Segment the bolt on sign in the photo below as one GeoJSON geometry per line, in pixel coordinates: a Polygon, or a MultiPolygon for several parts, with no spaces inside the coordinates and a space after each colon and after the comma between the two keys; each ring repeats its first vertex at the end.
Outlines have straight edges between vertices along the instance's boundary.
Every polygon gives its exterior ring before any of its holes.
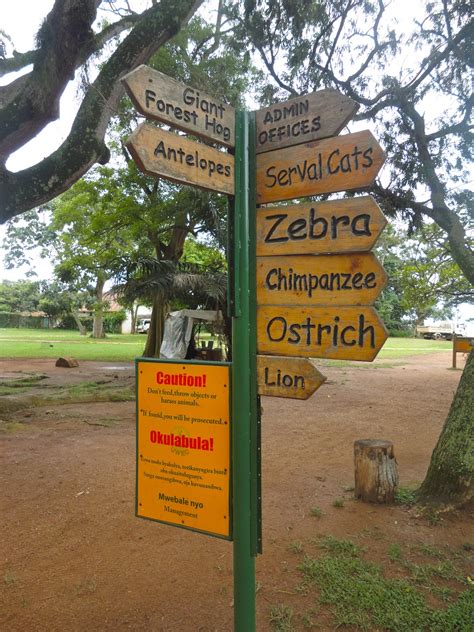
{"type": "Polygon", "coordinates": [[[235,111],[233,107],[218,100],[196,89],[181,83],[166,75],[145,65],[141,65],[123,77],[122,81],[127,92],[133,103],[139,112],[148,118],[157,120],[179,129],[232,148],[235,144],[235,111]]]}
{"type": "Polygon", "coordinates": [[[372,361],[388,337],[388,333],[374,308],[368,306],[326,307],[266,306],[257,306],[257,353],[285,356],[299,356],[346,360],[372,361]]]}
{"type": "Polygon", "coordinates": [[[224,363],[178,362],[148,359],[138,359],[136,363],[137,387],[137,485],[136,512],[137,516],[178,526],[229,539],[231,531],[230,490],[230,366],[224,363]]]}
{"type": "Polygon", "coordinates": [[[371,250],[387,223],[385,218],[375,200],[370,196],[357,197],[314,203],[303,203],[289,206],[271,207],[264,207],[257,209],[257,244],[256,248],[257,256],[284,255],[322,254],[352,252],[363,252],[371,250]]]}
{"type": "Polygon", "coordinates": [[[196,186],[205,189],[230,194],[234,194],[234,157],[209,146],[190,140],[185,137],[168,132],[143,122],[127,139],[126,145],[139,168],[145,173],[152,175],[156,175],[177,183],[196,186]]]}
{"type": "Polygon", "coordinates": [[[282,103],[273,105],[256,112],[256,154],[304,143],[318,139],[337,135],[355,114],[359,106],[353,100],[333,89],[327,89],[294,98],[282,103]]]}
{"type": "Polygon", "coordinates": [[[263,257],[257,257],[257,305],[368,305],[373,303],[387,282],[387,275],[372,252],[359,254],[323,255],[306,255],[263,257]]]}
{"type": "Polygon", "coordinates": [[[257,369],[258,391],[260,395],[306,400],[326,381],[326,377],[321,374],[312,361],[306,358],[294,358],[258,355],[257,360],[257,369]]]}
{"type": "Polygon", "coordinates": [[[314,141],[276,151],[258,154],[256,159],[257,203],[262,204],[308,196],[362,188],[373,183],[385,159],[385,154],[370,131],[366,131],[314,141]]]}

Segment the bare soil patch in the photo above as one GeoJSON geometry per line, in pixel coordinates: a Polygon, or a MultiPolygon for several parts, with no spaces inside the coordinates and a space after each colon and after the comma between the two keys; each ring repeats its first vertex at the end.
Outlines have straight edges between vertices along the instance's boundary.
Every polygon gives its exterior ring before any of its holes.
{"type": "MultiPolygon", "coordinates": [[[[162,632],[229,631],[233,628],[232,543],[134,517],[135,469],[135,409],[132,401],[47,405],[1,414],[1,564],[0,628],[10,631],[154,630],[162,632]]],[[[284,602],[300,613],[311,608],[310,597],[295,590],[300,580],[298,549],[308,546],[320,535],[349,538],[366,547],[371,560],[381,560],[392,543],[459,548],[474,540],[472,516],[457,512],[430,519],[416,508],[367,505],[353,500],[353,440],[367,437],[393,440],[402,486],[415,485],[422,480],[462,372],[450,370],[451,354],[445,352],[414,357],[389,367],[381,361],[364,367],[323,367],[329,381],[307,402],[264,397],[262,428],[263,477],[263,555],[257,559],[258,630],[271,630],[270,607],[284,602]]],[[[107,379],[120,390],[133,384],[133,365],[124,363],[81,362],[77,369],[56,368],[51,360],[0,361],[0,380],[16,379],[28,373],[48,375],[34,389],[107,379]]],[[[330,612],[322,609],[314,619],[319,630],[332,630],[330,612]]],[[[305,629],[298,620],[294,629],[305,629]]]]}

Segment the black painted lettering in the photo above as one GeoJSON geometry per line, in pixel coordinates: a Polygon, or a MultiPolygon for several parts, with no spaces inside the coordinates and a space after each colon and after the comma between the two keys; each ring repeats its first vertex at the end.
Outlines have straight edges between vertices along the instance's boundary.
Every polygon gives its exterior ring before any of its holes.
{"type": "Polygon", "coordinates": [[[371,146],[363,152],[364,162],[362,163],[362,167],[365,168],[372,166],[373,162],[372,156],[373,150],[371,146]]]}
{"type": "Polygon", "coordinates": [[[311,317],[307,317],[305,323],[301,325],[301,329],[306,329],[306,345],[311,345],[311,341],[312,337],[311,336],[311,330],[315,329],[316,325],[312,324],[311,321],[311,317]]]}
{"type": "Polygon", "coordinates": [[[359,156],[362,155],[362,151],[358,149],[357,145],[356,147],[355,145],[354,150],[352,153],[352,157],[354,158],[355,168],[357,171],[359,168],[359,156]]]}
{"type": "Polygon", "coordinates": [[[332,216],[331,221],[331,238],[333,239],[337,239],[338,235],[338,225],[341,224],[344,226],[346,226],[350,224],[350,220],[348,216],[344,215],[339,217],[335,216],[332,216]]]}
{"type": "Polygon", "coordinates": [[[272,225],[270,229],[266,235],[264,239],[265,243],[285,242],[289,239],[287,236],[277,237],[272,238],[273,235],[278,227],[288,216],[287,214],[275,214],[277,215],[266,216],[265,219],[268,220],[272,220],[277,219],[272,225]]]}
{"type": "Polygon", "coordinates": [[[292,323],[289,327],[290,332],[290,336],[288,338],[288,343],[291,344],[297,344],[301,341],[301,337],[299,331],[302,326],[301,325],[296,323],[292,323]]]}
{"type": "Polygon", "coordinates": [[[294,388],[299,388],[303,390],[305,390],[305,381],[304,376],[296,375],[294,377],[294,382],[293,384],[294,388]]]}
{"type": "Polygon", "coordinates": [[[306,227],[307,223],[305,219],[301,218],[295,220],[289,224],[288,229],[288,235],[291,240],[301,240],[306,239],[307,235],[306,227]]]}
{"type": "Polygon", "coordinates": [[[264,120],[265,121],[263,121],[265,125],[269,123],[272,123],[273,121],[272,115],[271,111],[268,111],[265,115],[264,120]]]}
{"type": "Polygon", "coordinates": [[[318,324],[317,331],[317,345],[320,346],[322,345],[322,339],[323,333],[327,333],[329,336],[331,333],[331,326],[327,325],[318,324]]]}
{"type": "Polygon", "coordinates": [[[365,287],[369,289],[371,289],[375,288],[377,284],[376,281],[376,277],[375,273],[371,272],[366,275],[365,280],[365,287]]]}
{"type": "Polygon", "coordinates": [[[338,347],[338,336],[339,326],[338,324],[340,320],[340,316],[336,316],[335,315],[334,320],[335,323],[333,328],[332,343],[334,347],[338,347]]]}
{"type": "Polygon", "coordinates": [[[327,233],[328,229],[328,223],[326,219],[321,217],[322,218],[315,218],[316,213],[313,207],[310,210],[309,217],[310,235],[310,239],[320,239],[325,237],[327,233]],[[319,234],[315,233],[315,229],[316,225],[321,227],[319,234]]]}
{"type": "Polygon", "coordinates": [[[303,164],[303,165],[302,169],[298,163],[296,166],[299,176],[302,182],[303,181],[304,181],[306,175],[307,165],[307,160],[305,160],[303,164]]]}
{"type": "Polygon", "coordinates": [[[267,367],[265,367],[264,372],[264,379],[265,385],[272,386],[276,385],[275,381],[270,381],[269,374],[269,368],[267,367]]]}
{"type": "Polygon", "coordinates": [[[341,288],[343,290],[350,290],[351,288],[350,286],[351,274],[347,273],[341,273],[341,277],[343,278],[343,282],[341,288]]]}
{"type": "Polygon", "coordinates": [[[282,317],[273,317],[267,324],[266,328],[268,339],[273,342],[281,342],[285,338],[287,331],[287,324],[286,320],[282,317]],[[279,337],[273,337],[273,327],[276,323],[275,329],[278,334],[278,324],[280,325],[281,331],[279,337]]]}
{"type": "Polygon", "coordinates": [[[166,158],[166,150],[163,141],[160,141],[160,142],[156,148],[155,147],[154,154],[155,156],[159,156],[161,154],[163,158],[166,158]]]}
{"type": "Polygon", "coordinates": [[[369,334],[369,345],[371,348],[375,348],[375,330],[372,325],[368,325],[365,328],[365,318],[363,314],[359,314],[359,329],[358,344],[360,347],[364,347],[365,340],[365,336],[369,334]]]}
{"type": "Polygon", "coordinates": [[[354,346],[356,343],[356,339],[355,339],[348,341],[346,338],[346,333],[351,331],[355,333],[355,327],[351,326],[347,326],[341,330],[341,341],[344,346],[354,346]]]}
{"type": "Polygon", "coordinates": [[[183,92],[183,100],[185,104],[189,105],[193,105],[195,104],[194,89],[190,88],[191,87],[186,87],[183,92]]]}
{"type": "Polygon", "coordinates": [[[150,103],[152,103],[154,102],[156,98],[156,94],[154,91],[150,90],[146,90],[145,93],[145,98],[146,108],[148,108],[150,107],[150,103]]]}
{"type": "Polygon", "coordinates": [[[359,214],[354,217],[351,223],[351,230],[352,234],[359,236],[371,236],[372,234],[370,230],[370,214],[359,214]]]}
{"type": "Polygon", "coordinates": [[[352,285],[354,289],[362,289],[363,285],[362,286],[363,276],[362,272],[358,272],[354,274],[352,281],[352,285]]]}
{"type": "Polygon", "coordinates": [[[331,291],[337,290],[341,290],[341,286],[340,281],[341,274],[337,273],[331,273],[330,278],[330,287],[331,291]]]}
{"type": "Polygon", "coordinates": [[[274,166],[270,166],[266,171],[266,176],[271,179],[271,183],[269,184],[266,183],[265,186],[268,188],[272,188],[276,185],[277,181],[277,179],[275,175],[274,174],[275,168],[274,166]]]}
{"type": "Polygon", "coordinates": [[[339,163],[337,163],[333,168],[332,164],[332,161],[334,157],[339,155],[340,151],[339,149],[334,149],[329,155],[327,159],[327,170],[330,175],[336,174],[340,169],[339,163]]]}
{"type": "Polygon", "coordinates": [[[278,288],[277,283],[271,281],[271,277],[278,274],[279,269],[275,268],[272,268],[267,274],[265,281],[265,284],[268,289],[273,290],[278,288]]]}
{"type": "Polygon", "coordinates": [[[350,158],[350,154],[344,154],[341,159],[340,164],[340,168],[343,174],[344,173],[350,173],[352,170],[350,158]]]}

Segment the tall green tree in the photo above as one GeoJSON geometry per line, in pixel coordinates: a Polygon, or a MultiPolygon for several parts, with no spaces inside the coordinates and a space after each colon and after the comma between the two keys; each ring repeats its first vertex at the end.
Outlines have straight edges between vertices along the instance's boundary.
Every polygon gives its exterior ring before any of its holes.
{"type": "Polygon", "coordinates": [[[8,312],[13,313],[30,312],[38,310],[40,301],[40,284],[36,281],[8,281],[6,280],[0,283],[0,312],[8,312]]]}
{"type": "Polygon", "coordinates": [[[406,19],[398,21],[397,17],[404,9],[404,3],[381,0],[332,0],[322,3],[316,0],[301,2],[269,2],[258,0],[246,0],[244,16],[240,10],[240,3],[228,0],[228,18],[234,20],[237,35],[259,54],[272,80],[263,90],[262,101],[266,104],[330,86],[352,98],[361,107],[354,120],[375,125],[378,139],[388,155],[382,179],[369,189],[389,215],[397,214],[414,226],[420,226],[424,218],[430,218],[446,233],[452,256],[470,283],[474,285],[474,254],[468,231],[473,228],[472,193],[472,125],[471,116],[473,101],[471,80],[473,63],[472,44],[474,25],[471,4],[464,0],[449,2],[437,0],[412,4],[414,18],[411,27],[406,19]]]}
{"type": "MultiPolygon", "coordinates": [[[[451,254],[470,284],[474,285],[474,256],[471,236],[474,225],[472,186],[472,81],[474,25],[471,2],[437,0],[410,4],[410,10],[416,17],[410,29],[406,19],[397,23],[397,12],[408,18],[405,3],[380,0],[308,0],[304,2],[273,2],[262,0],[246,0],[243,15],[239,2],[229,0],[226,5],[229,19],[233,19],[239,38],[259,54],[272,79],[263,94],[265,104],[331,86],[352,98],[360,107],[356,120],[371,123],[388,156],[382,179],[368,189],[377,199],[388,216],[396,214],[407,222],[411,228],[420,226],[427,217],[446,233],[451,254]]],[[[466,370],[466,377],[461,380],[446,426],[433,453],[430,470],[442,471],[449,480],[450,495],[458,504],[473,498],[474,442],[461,439],[474,434],[474,415],[461,413],[465,403],[473,405],[472,352],[466,370]],[[458,468],[450,465],[460,462],[466,467],[458,468]],[[452,433],[461,440],[450,441],[452,433]]],[[[426,498],[442,495],[434,477],[429,476],[421,489],[426,498]]]]}

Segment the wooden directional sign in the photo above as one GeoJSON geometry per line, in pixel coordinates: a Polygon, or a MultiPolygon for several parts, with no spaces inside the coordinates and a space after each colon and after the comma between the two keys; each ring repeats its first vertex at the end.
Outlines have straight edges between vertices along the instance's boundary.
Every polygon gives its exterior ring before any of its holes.
{"type": "Polygon", "coordinates": [[[230,147],[235,146],[235,111],[233,107],[218,100],[196,89],[181,83],[168,76],[145,65],[141,65],[124,77],[122,81],[128,94],[138,111],[147,117],[164,122],[171,126],[230,147]]]}
{"type": "Polygon", "coordinates": [[[387,222],[378,205],[370,195],[361,197],[315,203],[307,203],[288,206],[257,208],[257,255],[317,254],[351,252],[362,252],[371,250],[387,222]]]}
{"type": "Polygon", "coordinates": [[[135,130],[128,139],[126,145],[138,166],[142,171],[150,175],[157,175],[177,183],[197,186],[204,189],[230,194],[234,194],[234,157],[228,154],[178,135],[167,132],[152,125],[144,123],[135,130]]]}
{"type": "Polygon", "coordinates": [[[304,143],[318,139],[337,135],[357,111],[358,105],[348,97],[332,89],[325,89],[264,108],[256,112],[256,152],[260,153],[272,150],[304,143]]]}
{"type": "Polygon", "coordinates": [[[263,395],[296,399],[307,399],[326,381],[326,377],[320,373],[312,361],[306,358],[294,358],[257,355],[257,368],[258,390],[259,394],[263,395]]]}
{"type": "Polygon", "coordinates": [[[352,190],[368,186],[374,181],[385,159],[385,154],[371,133],[366,131],[316,141],[276,151],[259,154],[256,159],[257,203],[265,203],[346,190],[352,190]]]}
{"type": "Polygon", "coordinates": [[[362,254],[277,256],[273,257],[257,257],[257,305],[369,305],[373,303],[387,282],[387,275],[373,253],[360,253],[362,254]]]}
{"type": "Polygon", "coordinates": [[[257,311],[257,353],[286,356],[299,356],[351,360],[372,361],[388,337],[388,333],[373,307],[300,307],[258,306],[257,311]]]}

